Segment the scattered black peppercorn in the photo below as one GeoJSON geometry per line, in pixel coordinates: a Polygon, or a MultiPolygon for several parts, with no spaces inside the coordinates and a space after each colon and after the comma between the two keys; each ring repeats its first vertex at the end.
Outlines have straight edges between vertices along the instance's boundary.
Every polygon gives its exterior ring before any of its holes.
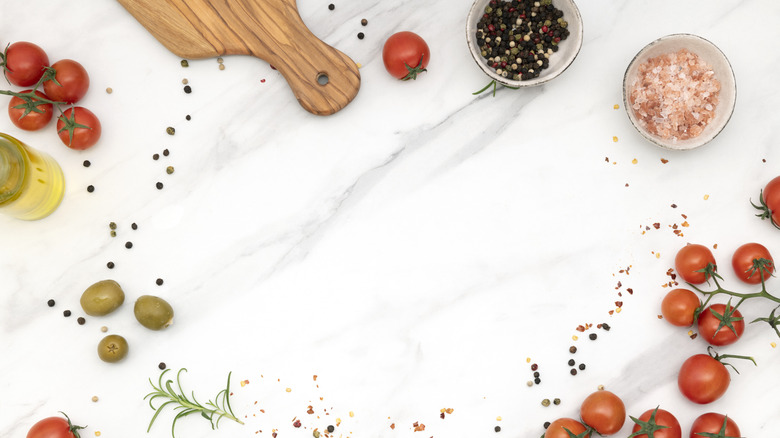
{"type": "Polygon", "coordinates": [[[536,384],[540,384],[541,381],[540,378],[539,379],[538,377],[534,379],[534,383],[536,384]]]}
{"type": "Polygon", "coordinates": [[[570,370],[570,374],[574,376],[575,375],[577,374],[577,369],[573,368],[570,370]]]}
{"type": "Polygon", "coordinates": [[[585,370],[586,366],[584,363],[582,363],[579,365],[579,369],[581,370],[585,370]]]}
{"type": "Polygon", "coordinates": [[[158,366],[159,369],[164,370],[166,369],[166,364],[164,362],[160,362],[158,366]]]}
{"type": "Polygon", "coordinates": [[[363,18],[361,21],[361,25],[364,26],[366,26],[368,23],[367,19],[363,18]]]}
{"type": "Polygon", "coordinates": [[[161,182],[157,182],[156,184],[156,188],[159,190],[161,190],[163,187],[163,183],[161,182]]]}
{"type": "Polygon", "coordinates": [[[556,405],[560,405],[561,401],[560,398],[556,398],[553,400],[553,404],[556,405]]]}
{"type": "Polygon", "coordinates": [[[109,223],[109,227],[111,230],[115,230],[117,228],[117,224],[115,222],[111,222],[109,223]]]}
{"type": "Polygon", "coordinates": [[[84,325],[86,321],[85,318],[81,317],[80,316],[77,320],[78,324],[80,325],[84,325]]]}
{"type": "Polygon", "coordinates": [[[94,192],[95,189],[93,185],[90,185],[87,187],[87,191],[90,193],[94,192]]]}
{"type": "Polygon", "coordinates": [[[169,156],[170,153],[168,149],[164,149],[163,154],[165,156],[169,156]]]}
{"type": "Polygon", "coordinates": [[[132,223],[131,226],[131,227],[133,230],[137,230],[138,228],[138,227],[136,223],[132,223]]]}
{"type": "Polygon", "coordinates": [[[159,278],[156,280],[156,284],[159,286],[163,284],[164,282],[162,278],[159,278]]]}
{"type": "Polygon", "coordinates": [[[540,373],[537,371],[533,373],[533,376],[536,377],[540,377],[540,373]]]}
{"type": "Polygon", "coordinates": [[[550,426],[551,423],[548,420],[547,422],[545,422],[543,426],[545,430],[546,429],[550,426]]]}
{"type": "Polygon", "coordinates": [[[589,335],[589,339],[591,340],[595,340],[597,339],[597,335],[596,333],[592,333],[589,335]]]}
{"type": "Polygon", "coordinates": [[[606,323],[602,323],[601,328],[606,331],[608,331],[612,328],[606,323]]]}
{"type": "Polygon", "coordinates": [[[365,36],[363,32],[360,32],[357,34],[357,38],[363,40],[365,36]]]}
{"type": "Polygon", "coordinates": [[[571,359],[568,361],[568,365],[571,366],[575,365],[575,361],[572,359],[571,359]]]}
{"type": "Polygon", "coordinates": [[[125,244],[125,246],[127,249],[131,249],[133,247],[133,243],[131,241],[127,241],[125,244]]]}
{"type": "Polygon", "coordinates": [[[56,302],[52,299],[50,299],[47,301],[47,305],[50,307],[54,307],[55,303],[56,302]]]}
{"type": "Polygon", "coordinates": [[[186,115],[185,119],[188,121],[192,120],[191,119],[191,116],[190,115],[186,115]]]}
{"type": "Polygon", "coordinates": [[[185,59],[186,60],[181,60],[181,66],[184,67],[188,67],[189,65],[187,60],[185,59]]]}
{"type": "Polygon", "coordinates": [[[189,85],[185,85],[183,89],[185,93],[190,94],[192,91],[191,87],[189,85]]]}
{"type": "Polygon", "coordinates": [[[569,348],[569,352],[573,354],[574,352],[575,354],[577,350],[576,346],[572,346],[569,348]]]}
{"type": "Polygon", "coordinates": [[[328,9],[332,11],[333,10],[335,9],[335,5],[331,3],[331,4],[328,5],[328,9]]]}
{"type": "Polygon", "coordinates": [[[175,133],[175,128],[171,127],[167,127],[166,130],[166,132],[170,135],[174,135],[175,133]]]}
{"type": "Polygon", "coordinates": [[[113,269],[115,266],[114,262],[110,261],[107,264],[108,269],[113,269]]]}
{"type": "Polygon", "coordinates": [[[158,160],[160,156],[158,156],[160,155],[155,153],[153,156],[153,160],[158,160]]]}
{"type": "Polygon", "coordinates": [[[495,426],[494,431],[497,433],[501,431],[501,427],[499,426],[495,426]]]}
{"type": "Polygon", "coordinates": [[[66,317],[67,317],[71,316],[71,312],[70,310],[66,310],[63,312],[63,316],[66,317]]]}
{"type": "Polygon", "coordinates": [[[83,166],[86,167],[90,167],[91,163],[89,160],[86,160],[83,162],[83,166]]]}

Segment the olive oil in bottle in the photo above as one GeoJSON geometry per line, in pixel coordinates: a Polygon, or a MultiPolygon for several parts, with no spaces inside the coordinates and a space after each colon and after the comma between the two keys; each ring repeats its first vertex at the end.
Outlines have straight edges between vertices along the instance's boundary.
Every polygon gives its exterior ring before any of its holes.
{"type": "Polygon", "coordinates": [[[59,205],[64,195],[65,185],[63,172],[54,159],[47,154],[33,149],[11,136],[0,133],[0,213],[6,214],[22,220],[35,220],[43,218],[51,214],[59,205]]]}

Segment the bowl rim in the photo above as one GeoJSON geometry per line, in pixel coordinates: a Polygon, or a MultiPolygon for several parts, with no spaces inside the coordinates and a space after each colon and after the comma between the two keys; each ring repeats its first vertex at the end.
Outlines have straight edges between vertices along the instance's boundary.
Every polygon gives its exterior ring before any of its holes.
{"type": "Polygon", "coordinates": [[[654,40],[647,44],[635,54],[627,66],[623,78],[623,102],[626,113],[633,127],[646,139],[657,146],[668,150],[681,151],[692,150],[698,148],[707,144],[716,138],[725,128],[732,117],[736,105],[737,95],[737,83],[735,74],[730,61],[723,51],[715,44],[711,41],[701,36],[691,33],[682,32],[665,35],[654,40]],[[631,107],[628,100],[628,87],[629,73],[632,68],[637,62],[641,56],[654,47],[664,42],[672,40],[695,40],[711,47],[723,60],[728,69],[734,97],[730,104],[726,109],[728,113],[722,123],[718,126],[707,136],[701,137],[702,142],[691,142],[689,146],[685,147],[674,147],[670,142],[666,142],[662,139],[655,137],[640,127],[631,107]]]}
{"type": "MultiPolygon", "coordinates": [[[[558,77],[571,66],[581,50],[583,41],[583,23],[582,16],[578,7],[574,0],[552,0],[555,1],[562,1],[569,4],[574,14],[574,20],[577,24],[578,30],[576,40],[577,44],[571,58],[565,63],[561,69],[553,74],[545,76],[541,76],[530,80],[520,81],[509,79],[495,73],[487,64],[482,62],[482,58],[472,43],[471,34],[477,23],[474,19],[479,15],[475,12],[479,9],[481,14],[481,8],[477,8],[478,4],[489,2],[491,0],[474,0],[467,16],[466,23],[466,41],[473,59],[485,74],[498,83],[511,88],[522,88],[538,86],[546,83],[558,77]]],[[[572,19],[566,20],[571,23],[572,19]]],[[[508,0],[497,0],[503,2],[508,0]]]]}

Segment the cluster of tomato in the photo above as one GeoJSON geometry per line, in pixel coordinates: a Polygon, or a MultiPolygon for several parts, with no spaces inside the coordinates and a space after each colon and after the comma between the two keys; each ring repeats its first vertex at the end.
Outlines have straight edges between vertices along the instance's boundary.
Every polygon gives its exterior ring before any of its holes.
{"type": "Polygon", "coordinates": [[[85,68],[75,60],[63,59],[50,65],[48,55],[38,46],[29,42],[16,42],[7,46],[5,50],[0,56],[0,65],[7,80],[10,84],[27,89],[20,91],[0,91],[0,93],[12,96],[8,106],[9,119],[20,129],[31,131],[39,130],[47,126],[54,116],[55,105],[60,113],[57,119],[56,128],[60,139],[69,148],[81,150],[91,147],[98,141],[101,135],[101,125],[94,113],[83,107],[74,105],[84,97],[89,87],[89,77],[85,68]]]}
{"type": "MultiPolygon", "coordinates": [[[[580,420],[569,418],[560,418],[549,424],[542,438],[590,438],[597,435],[603,436],[615,434],[622,428],[626,420],[626,410],[623,401],[615,394],[606,390],[599,390],[589,395],[583,402],[580,409],[580,420]]],[[[630,417],[634,424],[630,438],[681,438],[682,432],[680,424],[674,415],[667,411],[657,407],[646,411],[637,418],[630,417]]],[[[713,436],[720,437],[740,437],[740,430],[734,421],[726,416],[716,413],[706,413],[695,419],[691,427],[690,438],[696,438],[713,436]]]]}

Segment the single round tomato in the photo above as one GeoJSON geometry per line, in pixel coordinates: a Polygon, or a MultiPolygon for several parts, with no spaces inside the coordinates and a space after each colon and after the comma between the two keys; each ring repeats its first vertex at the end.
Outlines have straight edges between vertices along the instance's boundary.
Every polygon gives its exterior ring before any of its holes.
{"type": "Polygon", "coordinates": [[[622,400],[612,392],[604,390],[600,390],[591,394],[583,401],[580,411],[582,422],[592,428],[601,435],[610,435],[619,431],[625,422],[626,416],[625,406],[622,400]]]}
{"type": "Polygon", "coordinates": [[[631,418],[636,423],[632,431],[631,438],[681,438],[682,433],[680,424],[674,415],[667,411],[659,408],[646,411],[637,419],[631,418]]]}
{"type": "Polygon", "coordinates": [[[57,132],[62,142],[71,149],[82,150],[89,148],[96,144],[100,137],[102,132],[102,128],[99,120],[96,115],[86,108],[80,107],[73,107],[64,111],[57,121],[57,132]]]}
{"type": "Polygon", "coordinates": [[[85,68],[78,62],[68,59],[63,59],[55,63],[51,66],[56,72],[53,80],[48,80],[43,83],[45,94],[55,101],[73,104],[79,101],[87,92],[89,85],[89,77],[85,68]]]}
{"type": "Polygon", "coordinates": [[[412,32],[407,31],[403,31],[391,35],[384,44],[382,56],[386,70],[394,77],[401,80],[416,79],[418,74],[426,70],[430,57],[430,50],[426,42],[418,35],[412,32]]]}
{"type": "Polygon", "coordinates": [[[697,272],[706,268],[709,264],[716,265],[715,259],[711,251],[705,246],[698,244],[688,244],[679,250],[675,258],[675,269],[680,276],[687,282],[693,284],[701,284],[708,280],[704,272],[697,272]]]}
{"type": "Polygon", "coordinates": [[[712,304],[701,312],[698,319],[698,331],[700,336],[711,345],[720,346],[729,345],[735,342],[741,337],[744,332],[745,326],[744,320],[740,312],[729,305],[721,304],[712,304]],[[734,330],[725,325],[719,328],[721,321],[721,318],[729,319],[734,330]],[[730,317],[726,317],[727,312],[731,314],[730,317]]]}
{"type": "Polygon", "coordinates": [[[761,192],[760,196],[761,198],[760,205],[753,204],[754,207],[762,212],[756,215],[762,219],[770,218],[771,223],[777,228],[780,229],[780,175],[770,181],[761,192]]]}
{"type": "MultiPolygon", "coordinates": [[[[40,103],[34,106],[36,110],[30,110],[25,116],[25,100],[14,95],[9,102],[8,111],[9,117],[13,124],[19,128],[28,131],[33,131],[41,129],[49,124],[53,116],[53,105],[48,103],[40,103]]],[[[47,99],[49,98],[39,91],[35,91],[35,95],[47,99]]],[[[21,93],[28,93],[33,90],[25,90],[21,93]]],[[[40,102],[34,98],[32,103],[40,102]]]]}
{"type": "Polygon", "coordinates": [[[715,413],[706,413],[694,419],[689,438],[700,438],[710,436],[704,434],[715,434],[719,437],[727,437],[736,438],[741,437],[741,433],[736,423],[730,418],[721,414],[715,413]]]}
{"type": "Polygon", "coordinates": [[[730,383],[730,374],[723,364],[717,360],[706,354],[696,354],[687,359],[681,367],[678,376],[678,386],[682,394],[688,399],[695,403],[702,404],[710,403],[720,398],[726,391],[730,383]]]}
{"type": "MultiPolygon", "coordinates": [[[[542,438],[570,438],[570,436],[567,432],[567,430],[576,436],[586,431],[587,429],[585,425],[575,419],[567,418],[561,418],[552,422],[547,428],[542,438]]],[[[586,434],[584,438],[590,438],[591,434],[586,434]]]]}
{"type": "Polygon", "coordinates": [[[746,243],[738,248],[733,255],[732,260],[732,266],[738,278],[747,283],[752,284],[760,284],[763,276],[764,280],[768,280],[775,270],[774,262],[771,255],[766,247],[757,243],[746,243]],[[761,259],[766,260],[766,262],[760,262],[761,259]],[[760,266],[755,266],[757,262],[760,266]]]}
{"type": "Polygon", "coordinates": [[[49,60],[47,54],[38,46],[32,43],[20,41],[9,45],[1,58],[3,71],[7,79],[11,84],[23,87],[28,87],[36,84],[42,76],[45,68],[49,66],[49,60]]]}
{"type": "Polygon", "coordinates": [[[27,434],[27,438],[78,438],[79,436],[78,430],[85,428],[80,426],[76,426],[71,423],[70,419],[66,417],[67,418],[55,417],[49,417],[39,421],[33,425],[27,434]]]}
{"type": "Polygon", "coordinates": [[[682,326],[687,327],[692,325],[694,321],[694,316],[696,309],[700,306],[700,301],[697,295],[688,289],[676,288],[667,293],[662,302],[661,309],[663,317],[671,324],[677,326],[682,326]]]}

